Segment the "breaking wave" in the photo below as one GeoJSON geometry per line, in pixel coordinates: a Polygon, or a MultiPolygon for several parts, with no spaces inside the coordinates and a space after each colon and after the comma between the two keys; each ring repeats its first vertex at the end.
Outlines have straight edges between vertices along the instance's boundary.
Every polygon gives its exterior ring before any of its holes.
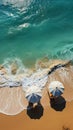
{"type": "MultiPolygon", "coordinates": [[[[0,104],[0,112],[9,115],[15,115],[19,113],[25,109],[27,109],[28,103],[25,97],[24,90],[25,92],[27,91],[27,87],[30,87],[35,85],[42,91],[43,97],[44,99],[47,92],[45,94],[45,85],[47,85],[48,86],[50,82],[55,81],[53,80],[58,80],[62,82],[65,88],[64,96],[67,101],[72,101],[73,99],[73,85],[72,87],[73,82],[72,78],[73,76],[72,71],[73,73],[73,67],[72,65],[68,65],[66,68],[62,67],[62,68],[56,70],[49,75],[48,76],[48,72],[52,69],[51,68],[59,64],[64,64],[65,62],[66,61],[58,60],[48,60],[48,58],[45,58],[41,60],[38,60],[34,68],[25,68],[25,67],[21,61],[20,59],[16,58],[12,60],[11,59],[7,59],[0,67],[0,95],[1,99],[0,104]]],[[[48,104],[46,102],[42,102],[45,108],[48,104]]]]}

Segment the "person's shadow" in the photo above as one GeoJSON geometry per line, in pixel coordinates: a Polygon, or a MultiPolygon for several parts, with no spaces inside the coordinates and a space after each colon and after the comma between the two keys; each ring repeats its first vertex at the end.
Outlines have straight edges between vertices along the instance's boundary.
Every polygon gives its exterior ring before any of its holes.
{"type": "Polygon", "coordinates": [[[43,112],[44,110],[42,105],[40,104],[42,103],[38,103],[34,108],[33,105],[34,104],[29,104],[27,107],[27,115],[32,119],[39,119],[43,116],[43,112]]]}
{"type": "Polygon", "coordinates": [[[66,99],[65,101],[64,97],[60,96],[54,99],[50,99],[50,103],[51,107],[57,111],[62,111],[66,106],[66,99]]]}

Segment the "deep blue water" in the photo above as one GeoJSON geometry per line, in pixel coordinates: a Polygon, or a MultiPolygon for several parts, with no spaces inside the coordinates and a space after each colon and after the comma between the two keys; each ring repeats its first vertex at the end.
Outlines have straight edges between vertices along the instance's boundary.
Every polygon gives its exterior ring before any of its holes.
{"type": "Polygon", "coordinates": [[[47,56],[51,59],[51,58],[66,59],[72,59],[73,55],[73,0],[21,0],[23,1],[19,0],[1,0],[0,3],[0,63],[2,63],[8,58],[12,59],[16,57],[22,60],[25,65],[31,64],[35,63],[36,60],[42,57],[47,56]]]}

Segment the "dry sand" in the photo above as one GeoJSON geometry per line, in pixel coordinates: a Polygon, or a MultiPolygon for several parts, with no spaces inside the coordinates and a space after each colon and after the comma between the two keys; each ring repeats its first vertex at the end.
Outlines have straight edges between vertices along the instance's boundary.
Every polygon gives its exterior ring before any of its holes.
{"type": "Polygon", "coordinates": [[[28,114],[26,110],[25,110],[21,113],[15,116],[9,116],[1,114],[0,115],[0,129],[3,130],[73,130],[73,102],[66,102],[66,104],[65,108],[61,111],[57,111],[49,106],[49,99],[47,98],[47,94],[46,97],[45,97],[47,101],[45,102],[47,102],[47,106],[43,108],[43,111],[42,108],[34,110],[35,111],[29,111],[28,114]]]}
{"type": "MultiPolygon", "coordinates": [[[[44,91],[44,95],[42,99],[41,100],[41,105],[31,110],[22,110],[24,111],[19,114],[14,116],[12,116],[1,114],[0,115],[0,129],[3,130],[73,130],[73,97],[73,73],[71,65],[70,67],[64,69],[60,69],[50,75],[48,82],[46,85],[47,86],[50,82],[54,80],[58,80],[62,82],[63,83],[65,87],[65,91],[62,97],[61,97],[56,100],[56,104],[51,104],[50,101],[46,88],[44,91]]],[[[10,99],[10,103],[13,99],[14,100],[14,104],[17,110],[21,111],[21,107],[20,106],[24,107],[24,102],[28,103],[24,100],[23,92],[22,94],[21,88],[12,88],[13,90],[12,95],[14,92],[16,96],[16,92],[16,91],[20,91],[21,95],[22,95],[21,100],[21,105],[19,101],[18,100],[19,107],[17,108],[18,104],[16,107],[16,101],[18,98],[18,96],[12,97],[14,98],[10,99]]],[[[6,99],[7,95],[7,91],[8,92],[12,90],[7,90],[9,88],[6,88],[6,90],[1,90],[6,92],[5,97],[6,99]]],[[[8,100],[6,100],[4,104],[8,102],[9,98],[8,100]]],[[[11,110],[11,104],[9,110],[11,110]]],[[[0,108],[2,106],[1,104],[0,108]]],[[[1,100],[1,95],[0,98],[1,100]]],[[[20,97],[20,94],[19,95],[20,97]]]]}

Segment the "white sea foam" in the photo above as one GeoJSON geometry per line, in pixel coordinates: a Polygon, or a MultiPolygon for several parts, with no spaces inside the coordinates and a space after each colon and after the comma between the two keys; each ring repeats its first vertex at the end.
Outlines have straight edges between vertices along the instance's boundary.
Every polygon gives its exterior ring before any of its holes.
{"type": "Polygon", "coordinates": [[[24,23],[18,26],[9,28],[8,33],[8,34],[12,34],[17,32],[18,31],[22,31],[20,30],[25,29],[31,26],[31,24],[29,23],[24,23]]]}
{"type": "Polygon", "coordinates": [[[46,70],[44,71],[44,70],[41,70],[34,73],[30,77],[24,78],[22,79],[22,87],[24,92],[25,92],[25,95],[29,95],[32,94],[34,92],[34,93],[37,93],[39,95],[39,91],[40,91],[41,94],[42,96],[42,90],[44,88],[48,80],[48,76],[46,70]],[[40,90],[38,91],[38,90],[40,90]]]}
{"type": "Polygon", "coordinates": [[[33,91],[35,90],[33,86],[34,84],[36,87],[41,92],[43,88],[44,88],[47,81],[48,76],[47,75],[47,69],[42,70],[38,70],[35,72],[34,72],[29,69],[24,69],[26,68],[22,66],[24,66],[20,60],[16,59],[14,60],[17,62],[12,61],[9,59],[8,59],[4,62],[3,67],[4,65],[4,69],[6,69],[6,73],[5,74],[1,73],[0,76],[1,80],[0,81],[0,95],[1,97],[0,106],[1,104],[0,108],[0,112],[8,115],[15,115],[19,113],[25,109],[27,109],[27,104],[28,106],[27,102],[26,102],[24,97],[25,97],[23,93],[22,93],[24,89],[27,94],[30,94],[28,93],[27,92],[27,88],[30,88],[31,85],[33,91]],[[14,76],[11,72],[11,66],[12,62],[15,63],[17,63],[18,69],[15,75],[14,76]],[[21,88],[21,91],[18,91],[19,88],[21,88]],[[23,87],[18,87],[18,86],[22,86],[23,87]],[[25,101],[22,101],[23,100],[25,101]]]}
{"type": "MultiPolygon", "coordinates": [[[[5,73],[1,70],[0,71],[0,99],[1,97],[0,106],[0,112],[3,113],[7,114],[8,115],[14,115],[19,113],[25,109],[27,109],[27,105],[28,105],[26,101],[24,101],[26,96],[33,92],[37,93],[42,95],[42,90],[45,88],[47,81],[59,80],[57,78],[57,76],[60,76],[61,81],[65,82],[63,83],[67,82],[67,84],[69,84],[68,81],[70,82],[71,81],[72,83],[72,72],[70,73],[73,69],[72,65],[71,67],[70,65],[70,69],[64,68],[62,68],[55,71],[59,74],[57,75],[56,76],[54,72],[51,76],[48,76],[48,72],[49,70],[48,66],[47,68],[42,68],[36,67],[35,71],[31,70],[32,69],[25,68],[25,67],[21,61],[20,59],[16,58],[14,60],[14,57],[11,61],[11,59],[6,59],[3,64],[4,69],[6,70],[5,73]],[[13,67],[17,66],[15,67],[18,67],[16,69],[16,73],[14,74],[12,73],[12,65],[16,65],[14,66],[13,67]],[[69,81],[68,79],[69,77],[69,81]],[[71,74],[71,77],[70,75],[71,74]],[[20,89],[22,90],[19,90],[20,89]],[[15,104],[17,105],[14,105],[15,104]]],[[[67,95],[66,97],[67,101],[70,101],[70,99],[67,95]]],[[[72,90],[72,85],[70,89],[69,87],[69,92],[71,88],[72,90]]],[[[73,98],[71,94],[71,96],[71,101],[73,98]]],[[[67,91],[66,92],[67,94],[67,91]]]]}
{"type": "Polygon", "coordinates": [[[0,80],[1,78],[0,83],[0,87],[11,86],[11,87],[16,86],[21,86],[21,84],[25,84],[22,86],[27,86],[25,87],[35,85],[41,88],[41,90],[47,81],[48,75],[47,76],[48,70],[49,69],[42,69],[38,70],[35,72],[33,72],[33,70],[25,68],[25,67],[21,61],[20,59],[16,58],[14,59],[6,59],[3,64],[4,69],[6,70],[6,74],[0,74],[0,80]],[[15,72],[13,75],[13,70],[13,68],[15,72]]]}
{"type": "Polygon", "coordinates": [[[33,0],[1,0],[0,4],[1,3],[5,4],[3,5],[12,4],[12,6],[20,8],[21,7],[25,7],[26,8],[30,5],[33,0]]]}
{"type": "Polygon", "coordinates": [[[24,28],[27,28],[31,25],[29,23],[26,23],[19,25],[17,29],[20,30],[24,28]]]}

